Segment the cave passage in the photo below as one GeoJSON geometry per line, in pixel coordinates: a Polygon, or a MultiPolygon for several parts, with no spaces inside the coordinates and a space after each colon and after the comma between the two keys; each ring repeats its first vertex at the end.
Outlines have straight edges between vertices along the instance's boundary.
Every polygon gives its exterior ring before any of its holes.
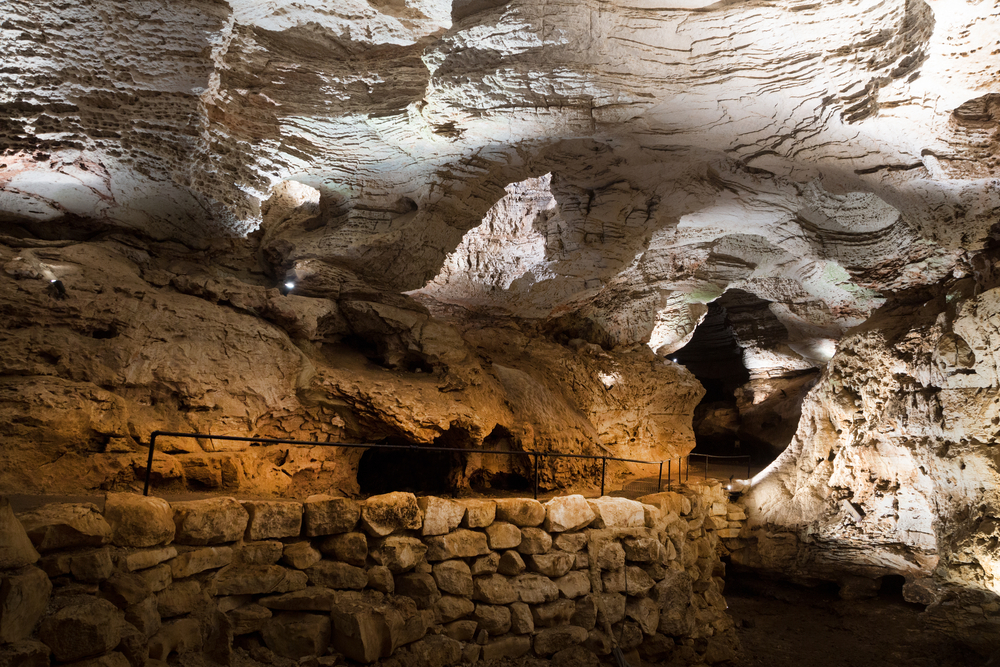
{"type": "MultiPolygon", "coordinates": [[[[452,494],[455,490],[455,472],[462,470],[464,453],[456,452],[444,452],[428,450],[419,446],[412,446],[405,449],[385,449],[373,448],[365,450],[360,459],[357,476],[360,492],[364,495],[373,495],[399,491],[411,492],[417,495],[435,495],[452,494]]],[[[389,438],[384,443],[395,445],[412,445],[412,443],[396,438],[389,438]]]]}

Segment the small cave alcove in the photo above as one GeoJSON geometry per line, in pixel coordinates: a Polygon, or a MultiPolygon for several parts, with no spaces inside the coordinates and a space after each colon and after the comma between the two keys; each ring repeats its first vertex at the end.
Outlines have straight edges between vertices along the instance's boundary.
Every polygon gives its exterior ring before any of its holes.
{"type": "MultiPolygon", "coordinates": [[[[381,442],[394,448],[370,448],[364,451],[359,462],[357,478],[361,495],[372,495],[400,491],[408,491],[418,495],[452,495],[457,491],[465,465],[466,452],[460,451],[436,451],[403,438],[389,437],[381,442]]],[[[460,450],[469,449],[471,437],[464,430],[452,428],[434,440],[433,446],[453,448],[460,450]]]]}
{"type": "MultiPolygon", "coordinates": [[[[498,491],[526,491],[532,488],[530,466],[527,455],[505,454],[478,454],[469,459],[478,458],[477,462],[470,460],[470,467],[475,468],[469,478],[469,486],[475,492],[486,494],[498,491]]],[[[482,449],[487,451],[516,452],[522,451],[516,445],[515,438],[509,429],[498,424],[483,442],[482,449]]]]}

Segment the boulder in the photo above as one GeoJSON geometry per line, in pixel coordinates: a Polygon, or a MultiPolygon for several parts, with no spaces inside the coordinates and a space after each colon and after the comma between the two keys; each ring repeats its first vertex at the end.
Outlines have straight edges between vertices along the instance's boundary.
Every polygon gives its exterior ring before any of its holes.
{"type": "Polygon", "coordinates": [[[525,558],[528,569],[553,578],[562,577],[570,571],[576,562],[576,555],[563,552],[554,551],[549,553],[530,555],[525,558]]]}
{"type": "Polygon", "coordinates": [[[473,594],[473,599],[490,604],[507,605],[518,600],[517,593],[507,578],[498,574],[474,577],[473,594]]]}
{"type": "Polygon", "coordinates": [[[593,528],[622,528],[645,527],[645,514],[642,503],[626,498],[605,496],[588,501],[591,508],[596,516],[589,526],[593,528]]]}
{"type": "Polygon", "coordinates": [[[489,547],[494,550],[502,550],[516,548],[522,542],[522,533],[521,529],[511,523],[503,522],[495,522],[485,529],[489,547]]]}
{"type": "Polygon", "coordinates": [[[515,591],[520,602],[535,605],[556,600],[559,596],[559,590],[555,583],[548,578],[539,574],[527,573],[515,577],[509,582],[515,591]]]}
{"type": "Polygon", "coordinates": [[[587,500],[580,494],[565,496],[559,496],[545,503],[546,517],[542,527],[547,531],[558,533],[577,530],[587,527],[596,517],[587,500]]]}
{"type": "Polygon", "coordinates": [[[368,569],[367,573],[368,579],[368,587],[379,592],[387,594],[393,594],[395,590],[395,584],[393,574],[389,568],[381,565],[377,565],[368,569]]]}
{"type": "Polygon", "coordinates": [[[281,562],[287,566],[302,570],[312,566],[321,560],[322,554],[311,543],[303,541],[290,544],[284,546],[281,562]]]}
{"type": "Polygon", "coordinates": [[[688,515],[691,511],[692,507],[690,499],[680,493],[674,492],[662,492],[654,494],[646,495],[638,499],[639,502],[659,507],[665,514],[673,512],[680,516],[688,515]]]}
{"type": "Polygon", "coordinates": [[[597,616],[597,622],[603,625],[606,622],[613,625],[621,621],[625,618],[626,598],[624,594],[620,593],[612,593],[606,592],[595,596],[598,611],[597,616]]]}
{"type": "Polygon", "coordinates": [[[234,498],[222,497],[191,501],[171,503],[173,511],[173,520],[176,528],[175,542],[188,545],[209,545],[237,541],[244,535],[249,518],[247,511],[234,498]]]}
{"type": "Polygon", "coordinates": [[[392,603],[372,596],[353,593],[344,597],[331,613],[333,625],[333,649],[351,660],[368,665],[382,657],[387,657],[398,647],[421,639],[426,633],[427,627],[423,616],[409,600],[397,599],[392,603]]]}
{"type": "Polygon", "coordinates": [[[511,624],[510,631],[515,634],[533,634],[535,629],[530,607],[525,603],[519,601],[508,606],[511,612],[511,624]]]}
{"type": "Polygon", "coordinates": [[[433,567],[433,576],[438,588],[446,593],[467,597],[471,596],[473,592],[473,580],[470,567],[463,561],[457,559],[436,563],[433,567]]]}
{"type": "Polygon", "coordinates": [[[159,630],[161,626],[161,620],[157,608],[156,599],[153,595],[140,602],[134,604],[125,609],[125,621],[135,627],[148,639],[155,635],[159,630]]]}
{"type": "Polygon", "coordinates": [[[162,564],[137,572],[136,575],[140,577],[151,592],[157,592],[162,590],[169,586],[172,581],[171,567],[167,564],[162,564]]]}
{"type": "Polygon", "coordinates": [[[444,595],[434,603],[434,608],[442,623],[448,623],[466,617],[474,611],[476,604],[467,598],[449,595],[444,595]]]}
{"type": "Polygon", "coordinates": [[[306,587],[308,580],[306,573],[277,566],[232,564],[223,568],[212,579],[212,589],[215,595],[234,595],[279,593],[300,590],[306,587]]]}
{"type": "Polygon", "coordinates": [[[278,595],[262,597],[257,601],[260,605],[269,609],[293,611],[330,611],[335,605],[337,593],[334,589],[316,586],[310,586],[302,590],[278,595]]]}
{"type": "Polygon", "coordinates": [[[116,571],[107,579],[100,584],[101,596],[110,601],[120,609],[126,609],[131,606],[140,603],[151,595],[152,591],[147,582],[140,576],[131,572],[116,571]]]}
{"type": "Polygon", "coordinates": [[[625,566],[626,559],[624,549],[620,543],[615,541],[610,541],[600,544],[597,550],[597,568],[604,570],[617,570],[625,566]]]}
{"type": "Polygon", "coordinates": [[[10,502],[5,498],[0,497],[0,570],[11,570],[38,562],[38,551],[33,544],[10,506],[10,502]]]}
{"type": "Polygon", "coordinates": [[[569,599],[574,599],[582,596],[590,592],[591,588],[591,584],[589,576],[585,573],[581,571],[573,571],[552,581],[559,590],[562,596],[569,599]]]}
{"type": "Polygon", "coordinates": [[[446,534],[458,527],[466,513],[465,506],[451,500],[430,496],[418,498],[418,505],[423,514],[423,522],[421,534],[425,536],[440,535],[446,534]]]}
{"type": "Polygon", "coordinates": [[[456,501],[465,508],[465,513],[460,526],[466,528],[483,528],[488,526],[494,522],[496,513],[496,504],[494,500],[478,499],[463,499],[456,501]]]}
{"type": "Polygon", "coordinates": [[[38,632],[39,639],[51,648],[54,656],[61,662],[70,662],[100,655],[114,649],[121,640],[124,618],[120,610],[109,601],[93,598],[84,598],[68,605],[43,619],[38,632]]]}
{"type": "Polygon", "coordinates": [[[249,517],[245,535],[246,541],[253,541],[300,536],[302,524],[303,507],[301,503],[294,501],[280,501],[258,500],[256,501],[246,501],[242,503],[249,517]]]}
{"type": "Polygon", "coordinates": [[[294,660],[310,655],[315,656],[323,655],[331,642],[332,622],[330,616],[303,612],[283,612],[275,615],[265,621],[261,634],[267,647],[279,655],[294,660]]]}
{"type": "Polygon", "coordinates": [[[422,514],[416,498],[412,493],[400,492],[393,492],[368,498],[361,506],[360,523],[362,529],[370,535],[378,537],[383,537],[400,530],[416,530],[422,528],[422,514]]]}
{"type": "Polygon", "coordinates": [[[649,636],[653,636],[657,631],[659,624],[659,607],[656,601],[647,597],[632,597],[627,600],[626,607],[626,617],[632,619],[637,622],[644,635],[649,636]]]}
{"type": "Polygon", "coordinates": [[[470,568],[473,576],[477,576],[496,573],[498,570],[500,559],[500,555],[496,553],[492,552],[483,556],[475,558],[470,568]]]}
{"type": "Polygon", "coordinates": [[[500,558],[498,565],[497,572],[503,575],[512,576],[516,576],[525,570],[526,566],[523,559],[520,554],[515,551],[506,551],[500,558]]]}
{"type": "Polygon", "coordinates": [[[522,554],[543,554],[547,552],[551,549],[553,542],[552,538],[549,533],[539,528],[528,527],[521,530],[521,542],[517,547],[517,551],[522,554]]]}
{"type": "Polygon", "coordinates": [[[412,569],[418,564],[424,561],[427,550],[427,546],[418,538],[399,535],[391,535],[374,542],[371,552],[371,557],[375,562],[388,568],[391,572],[398,574],[406,572],[412,569]]]}
{"type": "Polygon", "coordinates": [[[511,613],[507,606],[481,604],[476,604],[472,618],[477,621],[479,628],[486,631],[492,636],[497,636],[505,634],[510,630],[511,624],[511,613]]]}
{"type": "Polygon", "coordinates": [[[342,562],[335,562],[322,560],[305,571],[308,576],[309,583],[315,586],[325,587],[340,590],[360,590],[366,587],[368,582],[368,577],[364,569],[342,562]]]}
{"type": "Polygon", "coordinates": [[[357,524],[360,517],[360,507],[358,502],[352,499],[322,495],[314,495],[307,498],[303,504],[304,514],[304,534],[310,537],[343,533],[353,531],[357,524]]]}
{"type": "Polygon", "coordinates": [[[535,635],[533,645],[535,653],[541,656],[549,656],[562,650],[579,645],[586,641],[589,633],[581,627],[567,625],[549,628],[541,631],[535,635]]]}
{"type": "Polygon", "coordinates": [[[533,622],[536,628],[543,628],[569,624],[576,611],[576,602],[563,598],[547,603],[533,606],[531,611],[533,622]]]}
{"type": "Polygon", "coordinates": [[[176,528],[173,519],[173,512],[169,504],[163,499],[130,493],[108,493],[106,497],[104,517],[112,529],[112,542],[118,546],[143,548],[169,544],[174,538],[176,528]]]}
{"type": "Polygon", "coordinates": [[[178,552],[175,547],[172,546],[163,548],[138,551],[126,554],[123,559],[124,566],[128,571],[132,572],[149,568],[159,564],[177,556],[178,552]]]}
{"type": "Polygon", "coordinates": [[[326,537],[318,544],[321,552],[338,560],[359,567],[363,567],[369,554],[368,540],[364,533],[356,532],[347,532],[326,537]]]}
{"type": "Polygon", "coordinates": [[[199,582],[194,580],[175,581],[164,590],[156,594],[157,604],[157,609],[161,618],[172,618],[200,610],[206,606],[210,601],[199,582]]]}
{"type": "Polygon", "coordinates": [[[570,620],[570,624],[581,627],[587,630],[591,630],[596,626],[598,614],[598,605],[597,598],[591,594],[587,594],[575,600],[575,610],[570,620]]]}
{"type": "Polygon", "coordinates": [[[428,549],[426,555],[428,561],[435,561],[448,560],[456,558],[469,558],[484,555],[490,552],[485,533],[466,529],[459,529],[451,533],[444,535],[429,537],[425,539],[428,549]]]}
{"type": "Polygon", "coordinates": [[[433,577],[429,574],[414,572],[395,577],[395,591],[396,595],[406,596],[414,600],[418,608],[423,609],[431,608],[440,598],[441,594],[433,577]]]}
{"type": "Polygon", "coordinates": [[[91,503],[53,503],[19,514],[18,518],[33,545],[41,552],[59,549],[98,547],[111,542],[112,530],[97,507],[91,503]]]}
{"type": "Polygon", "coordinates": [[[227,546],[222,547],[209,547],[184,552],[169,562],[173,579],[188,577],[207,570],[220,568],[230,564],[233,560],[233,549],[227,546]]]}
{"type": "Polygon", "coordinates": [[[647,563],[648,562],[660,562],[666,560],[666,555],[663,549],[663,545],[654,537],[637,537],[625,538],[622,542],[623,547],[627,561],[647,563]]]}
{"type": "Polygon", "coordinates": [[[17,642],[28,638],[44,614],[52,591],[52,585],[46,573],[37,567],[29,566],[21,570],[0,575],[0,644],[17,642]]]}
{"type": "Polygon", "coordinates": [[[560,533],[553,538],[553,546],[558,549],[566,552],[573,553],[579,552],[586,546],[588,538],[586,533],[560,533]]]}
{"type": "Polygon", "coordinates": [[[545,519],[546,515],[545,507],[538,501],[533,499],[496,499],[496,520],[508,522],[520,527],[535,527],[541,525],[545,519]]]}

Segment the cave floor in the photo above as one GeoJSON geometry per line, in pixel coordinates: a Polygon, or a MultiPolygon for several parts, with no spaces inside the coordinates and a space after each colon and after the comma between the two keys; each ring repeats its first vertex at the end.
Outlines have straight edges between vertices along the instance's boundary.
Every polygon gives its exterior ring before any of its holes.
{"type": "Polygon", "coordinates": [[[740,667],[977,667],[987,664],[987,660],[948,638],[925,628],[921,619],[922,606],[905,602],[900,593],[883,593],[877,598],[853,601],[839,600],[835,591],[803,587],[740,575],[729,575],[725,592],[743,649],[740,660],[735,663],[740,667]]]}

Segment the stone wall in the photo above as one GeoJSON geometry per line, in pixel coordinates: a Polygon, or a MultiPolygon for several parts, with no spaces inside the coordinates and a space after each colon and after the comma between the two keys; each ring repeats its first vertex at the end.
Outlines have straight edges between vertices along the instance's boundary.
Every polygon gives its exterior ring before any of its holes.
{"type": "Polygon", "coordinates": [[[737,642],[722,593],[724,568],[718,557],[720,539],[740,532],[718,483],[643,497],[642,502],[614,497],[561,496],[544,503],[528,499],[444,499],[397,492],[360,500],[320,495],[302,502],[216,498],[172,503],[131,494],[108,494],[103,512],[95,504],[52,504],[14,515],[9,502],[0,499],[0,666],[70,664],[76,667],[142,667],[195,658],[226,665],[256,662],[290,666],[307,657],[311,665],[333,665],[344,658],[369,665],[393,655],[398,664],[443,666],[533,654],[563,665],[594,665],[617,644],[639,665],[641,658],[679,665],[723,663],[735,657],[737,642]]]}

